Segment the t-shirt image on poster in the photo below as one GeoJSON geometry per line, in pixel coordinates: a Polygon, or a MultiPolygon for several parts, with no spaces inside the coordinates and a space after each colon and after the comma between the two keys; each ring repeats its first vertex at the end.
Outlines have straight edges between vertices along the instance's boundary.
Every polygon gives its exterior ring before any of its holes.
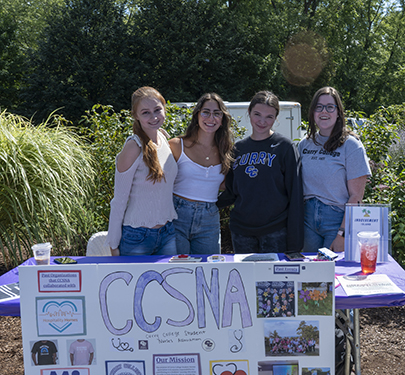
{"type": "Polygon", "coordinates": [[[79,339],[71,343],[69,351],[70,355],[70,361],[72,366],[81,365],[91,365],[93,361],[94,355],[94,349],[92,344],[88,341],[84,339],[79,339]]]}

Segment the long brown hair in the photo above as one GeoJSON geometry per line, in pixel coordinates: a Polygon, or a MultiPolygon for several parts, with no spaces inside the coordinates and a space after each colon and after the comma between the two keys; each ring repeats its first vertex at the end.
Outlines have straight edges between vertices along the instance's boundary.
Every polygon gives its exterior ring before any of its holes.
{"type": "Polygon", "coordinates": [[[223,113],[222,121],[221,125],[215,133],[214,138],[215,143],[218,149],[221,165],[221,173],[226,174],[230,167],[231,163],[233,160],[232,156],[233,142],[232,135],[230,127],[232,118],[221,97],[215,93],[205,93],[198,101],[194,108],[191,121],[187,128],[185,133],[182,138],[191,140],[193,146],[197,141],[199,127],[198,120],[198,115],[206,101],[213,100],[217,102],[220,109],[223,113]]]}
{"type": "Polygon", "coordinates": [[[143,155],[143,159],[146,165],[149,169],[149,173],[146,179],[154,182],[161,182],[162,178],[164,178],[164,173],[159,162],[156,148],[153,142],[142,128],[140,123],[137,118],[136,111],[137,113],[137,108],[141,100],[147,98],[154,98],[160,101],[165,109],[166,102],[162,95],[154,88],[145,86],[138,89],[132,94],[131,105],[132,103],[131,113],[134,120],[133,125],[133,133],[139,136],[142,144],[143,155]]]}
{"type": "Polygon", "coordinates": [[[335,88],[326,86],[320,89],[316,92],[312,100],[310,105],[308,114],[309,126],[309,130],[307,136],[308,139],[311,138],[315,144],[319,145],[319,142],[316,141],[317,128],[314,117],[315,108],[318,103],[319,97],[323,95],[329,95],[333,97],[336,103],[337,107],[338,114],[336,122],[328,139],[323,147],[327,151],[333,151],[344,144],[349,134],[354,136],[358,139],[358,136],[347,128],[346,125],[344,111],[342,102],[339,93],[335,88]]]}

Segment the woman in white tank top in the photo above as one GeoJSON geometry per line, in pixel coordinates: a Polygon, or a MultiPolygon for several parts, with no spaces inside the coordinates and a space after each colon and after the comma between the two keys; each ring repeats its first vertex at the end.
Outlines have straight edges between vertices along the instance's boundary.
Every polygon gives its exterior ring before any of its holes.
{"type": "Polygon", "coordinates": [[[184,135],[169,141],[171,149],[178,166],[178,173],[174,183],[173,196],[174,204],[178,217],[174,222],[176,232],[177,250],[179,254],[211,254],[220,253],[220,230],[219,213],[216,203],[220,184],[222,183],[231,163],[232,138],[230,129],[231,117],[220,96],[214,93],[207,93],[200,98],[193,111],[192,119],[184,135]]]}

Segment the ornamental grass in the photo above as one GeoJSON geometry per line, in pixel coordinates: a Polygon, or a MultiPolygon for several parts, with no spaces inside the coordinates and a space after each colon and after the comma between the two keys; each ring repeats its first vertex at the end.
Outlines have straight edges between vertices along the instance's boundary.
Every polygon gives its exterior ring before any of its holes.
{"type": "Polygon", "coordinates": [[[68,255],[82,250],[80,243],[94,230],[91,203],[94,175],[93,161],[83,141],[65,125],[65,120],[59,116],[52,116],[44,123],[38,126],[33,126],[30,121],[19,116],[4,112],[0,114],[0,248],[7,267],[14,267],[32,255],[31,246],[36,243],[51,242],[53,246],[52,255],[68,255]]]}

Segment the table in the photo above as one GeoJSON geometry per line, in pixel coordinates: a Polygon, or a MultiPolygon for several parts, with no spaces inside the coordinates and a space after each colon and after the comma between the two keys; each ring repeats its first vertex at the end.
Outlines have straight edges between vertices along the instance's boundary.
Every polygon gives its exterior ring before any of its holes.
{"type": "MultiPolygon", "coordinates": [[[[341,311],[346,310],[345,317],[347,323],[350,323],[349,309],[354,309],[354,318],[353,325],[354,337],[351,341],[354,346],[355,358],[355,367],[356,375],[360,375],[360,341],[359,308],[364,308],[394,306],[398,306],[405,305],[405,272],[390,255],[389,262],[377,264],[376,274],[387,274],[391,279],[404,293],[399,294],[356,296],[347,296],[342,287],[338,286],[335,290],[335,308],[341,311]]],[[[80,264],[109,263],[122,263],[125,259],[125,263],[167,263],[169,257],[165,256],[150,256],[146,257],[73,257],[80,264]]],[[[340,254],[335,263],[335,275],[362,275],[359,262],[345,262],[343,253],[340,254]]],[[[19,297],[5,302],[0,302],[0,315],[11,316],[20,316],[20,310],[19,297]]],[[[18,268],[15,268],[0,277],[0,286],[16,282],[18,282],[18,268]]],[[[19,267],[35,264],[34,258],[30,258],[19,267]]],[[[228,263],[233,261],[233,255],[224,254],[228,263]]],[[[280,253],[280,261],[287,261],[284,255],[280,253]]],[[[51,263],[57,266],[53,261],[56,257],[51,257],[51,263]]],[[[203,256],[203,262],[207,260],[208,255],[203,256]]]]}
{"type": "MultiPolygon", "coordinates": [[[[380,263],[377,265],[376,274],[387,274],[391,279],[400,289],[404,291],[404,294],[377,295],[357,296],[347,296],[342,287],[338,286],[335,290],[335,308],[340,310],[378,307],[397,306],[405,305],[405,270],[389,255],[389,262],[385,263],[380,263]]],[[[335,263],[335,271],[336,275],[361,275],[360,264],[356,262],[345,262],[343,253],[340,254],[335,263]]],[[[20,316],[19,298],[0,303],[0,315],[7,316],[20,316]]],[[[80,264],[103,263],[123,263],[123,257],[72,257],[80,264]]],[[[167,256],[160,256],[138,257],[125,257],[125,263],[165,263],[169,260],[167,256]]],[[[0,286],[12,283],[18,282],[18,267],[0,276],[0,286]]],[[[34,259],[30,258],[19,266],[31,265],[35,265],[34,259]]],[[[233,262],[233,254],[225,254],[227,262],[233,262]]],[[[287,261],[283,254],[280,253],[281,261],[287,261]]],[[[203,257],[203,262],[207,260],[208,254],[203,257]]],[[[51,256],[51,263],[57,266],[52,260],[56,258],[51,256]]]]}

